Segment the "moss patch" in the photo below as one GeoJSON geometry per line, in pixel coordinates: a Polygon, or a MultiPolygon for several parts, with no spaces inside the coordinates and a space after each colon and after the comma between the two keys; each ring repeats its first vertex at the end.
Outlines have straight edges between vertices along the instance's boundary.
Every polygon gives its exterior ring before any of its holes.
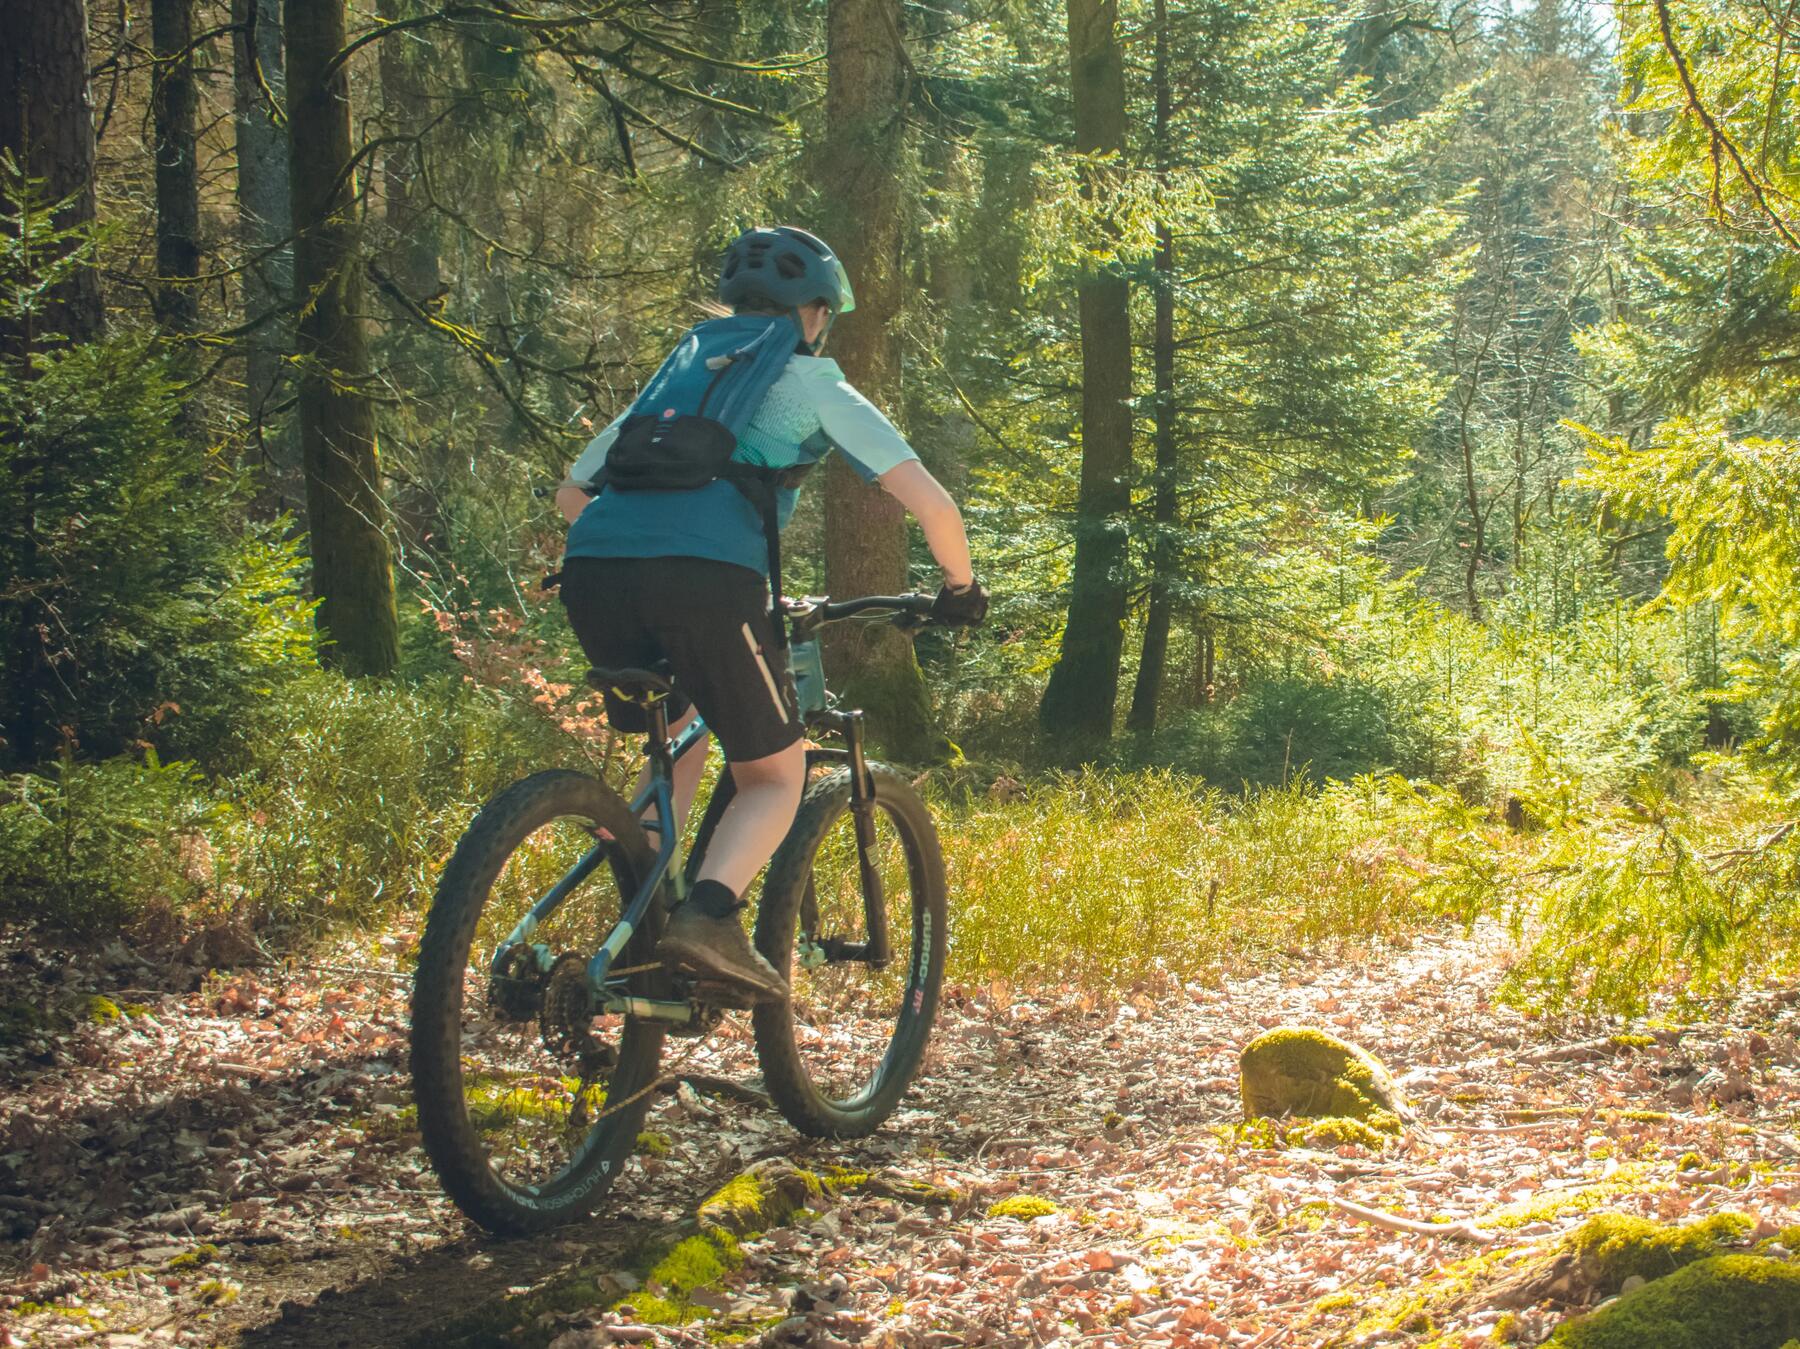
{"type": "Polygon", "coordinates": [[[1059,1206],[1042,1196],[1017,1194],[998,1201],[991,1205],[987,1212],[989,1217],[1009,1217],[1027,1221],[1061,1212],[1059,1206]]]}
{"type": "Polygon", "coordinates": [[[1566,1238],[1565,1246],[1580,1258],[1585,1282],[1606,1293],[1614,1293],[1632,1276],[1654,1281],[1702,1259],[1721,1254],[1744,1239],[1754,1226],[1753,1220],[1742,1213],[1726,1212],[1683,1226],[1668,1226],[1645,1218],[1622,1214],[1602,1214],[1591,1217],[1566,1238]]]}
{"type": "Polygon", "coordinates": [[[83,1010],[87,1020],[96,1024],[107,1024],[119,1021],[126,1015],[115,1001],[105,996],[96,994],[89,997],[83,1010]]]}
{"type": "Polygon", "coordinates": [[[702,1232],[723,1232],[740,1236],[786,1223],[797,1210],[824,1199],[825,1190],[818,1176],[776,1157],[759,1162],[729,1181],[699,1206],[697,1216],[702,1232]]]}
{"type": "Polygon", "coordinates": [[[1800,1332],[1800,1269],[1785,1262],[1749,1255],[1721,1255],[1700,1260],[1559,1327],[1547,1343],[1562,1349],[1781,1349],[1800,1332]]]}
{"type": "Polygon", "coordinates": [[[1259,1035],[1243,1050],[1240,1060],[1242,1100],[1246,1118],[1335,1118],[1360,1122],[1378,1134],[1396,1136],[1403,1132],[1403,1119],[1409,1112],[1403,1096],[1379,1061],[1357,1047],[1315,1028],[1279,1027],[1259,1035]]]}
{"type": "Polygon", "coordinates": [[[1350,1144],[1380,1151],[1393,1141],[1394,1134],[1381,1132],[1370,1124],[1357,1119],[1340,1116],[1330,1116],[1307,1120],[1301,1125],[1287,1131],[1284,1137],[1289,1145],[1319,1148],[1334,1148],[1350,1144]]]}
{"type": "Polygon", "coordinates": [[[218,1247],[211,1243],[203,1243],[166,1261],[166,1267],[172,1270],[194,1268],[217,1259],[220,1253],[218,1247]]]}

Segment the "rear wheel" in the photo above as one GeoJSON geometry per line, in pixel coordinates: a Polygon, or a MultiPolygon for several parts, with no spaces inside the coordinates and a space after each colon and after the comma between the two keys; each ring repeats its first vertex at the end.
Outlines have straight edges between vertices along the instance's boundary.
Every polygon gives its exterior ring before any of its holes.
{"type": "Polygon", "coordinates": [[[927,806],[899,776],[884,767],[871,766],[875,785],[873,865],[885,892],[891,957],[881,971],[845,954],[842,947],[867,942],[867,920],[851,797],[850,769],[838,769],[815,780],[806,792],[792,829],[769,867],[756,922],[756,947],[789,980],[794,994],[787,1003],[759,1005],[753,1014],[756,1045],[770,1095],[785,1117],[801,1132],[820,1137],[858,1137],[872,1132],[891,1114],[920,1066],[935,1018],[946,950],[946,883],[937,833],[927,806]]]}
{"type": "MultiPolygon", "coordinates": [[[[586,964],[615,924],[653,861],[644,833],[618,794],[587,774],[551,770],[517,782],[487,803],[465,834],[440,880],[423,936],[412,1007],[412,1070],[422,1141],[448,1193],[471,1219],[496,1232],[536,1231],[586,1215],[607,1195],[631,1151],[657,1083],[664,1030],[654,1023],[598,1012],[587,989],[586,964]],[[608,837],[602,861],[496,973],[493,954],[532,905],[597,844],[597,836],[608,837]]],[[[621,971],[648,964],[660,928],[661,906],[652,903],[646,922],[614,963],[621,971]]],[[[629,991],[640,996],[666,996],[658,970],[626,975],[629,991]]]]}

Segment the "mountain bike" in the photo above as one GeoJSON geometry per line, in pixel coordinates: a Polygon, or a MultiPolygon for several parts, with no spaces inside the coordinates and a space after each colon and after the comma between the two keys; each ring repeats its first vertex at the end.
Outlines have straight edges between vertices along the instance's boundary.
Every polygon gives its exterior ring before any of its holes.
{"type": "MultiPolygon", "coordinates": [[[[705,735],[700,717],[671,736],[667,702],[675,690],[666,669],[591,670],[590,681],[646,708],[648,774],[631,802],[592,775],[560,769],[536,773],[502,790],[478,813],[442,874],[424,930],[412,1001],[411,1063],[419,1130],[442,1185],[465,1214],[487,1229],[515,1233],[541,1230],[593,1212],[618,1180],[653,1104],[680,1085],[663,1054],[669,1038],[705,1037],[738,1002],[730,989],[663,966],[653,954],[669,910],[684,898],[733,787],[722,768],[689,851],[673,822],[673,768],[705,735]]],[[[870,1134],[892,1113],[918,1069],[935,1019],[946,948],[946,882],[936,828],[926,805],[899,775],[866,757],[862,713],[837,707],[825,684],[817,636],[824,625],[864,616],[916,628],[929,622],[931,595],[789,601],[790,659],[808,738],[808,784],[795,821],[764,875],[754,929],[755,947],[791,982],[790,1000],[752,1008],[754,1046],[768,1095],[793,1127],[810,1136],[846,1138],[870,1134]]]]}

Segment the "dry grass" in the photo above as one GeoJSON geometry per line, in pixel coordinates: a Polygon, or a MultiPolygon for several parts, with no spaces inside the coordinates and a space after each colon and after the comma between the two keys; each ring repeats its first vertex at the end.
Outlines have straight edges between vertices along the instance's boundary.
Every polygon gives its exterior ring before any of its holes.
{"type": "Polygon", "coordinates": [[[1018,798],[950,812],[939,820],[951,879],[951,975],[964,980],[995,976],[1116,987],[1159,965],[1181,976],[1204,973],[1236,955],[1395,934],[1427,918],[1414,897],[1428,840],[1420,800],[1404,782],[1368,779],[1318,790],[1299,785],[1233,796],[1171,771],[1093,772],[1050,779],[1018,798]]]}

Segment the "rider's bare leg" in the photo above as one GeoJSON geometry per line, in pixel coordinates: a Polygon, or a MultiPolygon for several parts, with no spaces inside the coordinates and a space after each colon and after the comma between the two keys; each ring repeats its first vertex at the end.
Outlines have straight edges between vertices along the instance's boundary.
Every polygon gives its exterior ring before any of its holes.
{"type": "Polygon", "coordinates": [[[721,815],[701,864],[697,879],[717,881],[735,896],[741,896],[775,851],[793,823],[805,783],[805,743],[797,740],[792,746],[765,757],[730,763],[736,793],[721,815]]]}
{"type": "Polygon", "coordinates": [[[758,1001],[787,997],[787,982],[750,943],[737,915],[743,894],[792,826],[805,781],[805,747],[802,741],[772,755],[729,764],[736,791],[720,817],[688,899],[671,916],[659,953],[672,963],[737,986],[758,1001]]]}
{"type": "MultiPolygon", "coordinates": [[[[703,734],[702,739],[673,765],[672,790],[678,831],[685,824],[700,783],[711,748],[711,734],[703,734]]],[[[696,718],[698,712],[691,707],[683,716],[669,724],[669,735],[672,740],[696,718]]],[[[647,763],[639,776],[637,786],[640,791],[649,781],[649,768],[647,763]]],[[[653,805],[647,813],[647,818],[655,820],[655,809],[653,805]]]]}

